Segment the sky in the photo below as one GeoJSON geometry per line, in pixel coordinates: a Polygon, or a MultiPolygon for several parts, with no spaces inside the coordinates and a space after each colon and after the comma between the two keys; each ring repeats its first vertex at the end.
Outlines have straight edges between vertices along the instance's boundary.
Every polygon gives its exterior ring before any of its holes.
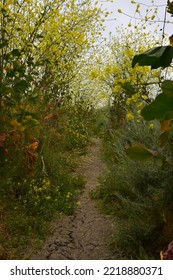
{"type": "MultiPolygon", "coordinates": [[[[126,15],[133,16],[131,17],[135,16],[139,18],[142,16],[144,18],[146,14],[147,5],[151,5],[151,0],[139,0],[134,2],[139,3],[143,3],[144,5],[141,4],[140,11],[141,9],[141,15],[137,14],[135,14],[136,6],[136,5],[131,4],[131,0],[113,0],[113,4],[108,1],[103,0],[99,0],[99,1],[103,8],[108,10],[111,14],[108,17],[105,23],[106,27],[106,31],[102,34],[107,38],[111,37],[109,35],[110,31],[113,35],[116,35],[116,27],[122,25],[123,23],[124,27],[128,27],[129,22],[135,23],[135,20],[126,15]],[[123,13],[118,13],[118,9],[121,9],[123,13]],[[122,14],[124,13],[128,15],[122,14]]],[[[158,16],[157,20],[164,21],[165,13],[165,9],[167,1],[168,0],[154,0],[154,5],[159,5],[158,12],[158,16]]],[[[173,34],[173,18],[172,19],[168,13],[167,12],[166,18],[167,16],[167,20],[171,21],[172,23],[166,24],[165,27],[165,33],[169,35],[165,38],[167,38],[173,34]]],[[[158,32],[158,36],[162,36],[160,35],[163,34],[163,22],[160,23],[155,23],[151,25],[148,26],[147,29],[152,32],[156,27],[159,24],[159,27],[157,28],[158,32]]],[[[136,23],[140,21],[136,20],[136,23]]],[[[151,7],[148,8],[151,9],[151,7]]]]}

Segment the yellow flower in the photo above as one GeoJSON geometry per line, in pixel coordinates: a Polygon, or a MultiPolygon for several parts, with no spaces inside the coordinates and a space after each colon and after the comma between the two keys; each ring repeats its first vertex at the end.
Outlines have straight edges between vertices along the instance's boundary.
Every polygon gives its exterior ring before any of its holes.
{"type": "Polygon", "coordinates": [[[80,200],[79,202],[78,200],[76,203],[77,206],[80,206],[81,204],[80,200]]]}
{"type": "Polygon", "coordinates": [[[66,196],[66,199],[69,199],[72,195],[72,193],[68,192],[66,196]]]}
{"type": "Polygon", "coordinates": [[[133,120],[134,120],[134,118],[133,114],[129,112],[129,113],[126,114],[126,120],[130,120],[128,121],[133,120]]]}
{"type": "Polygon", "coordinates": [[[131,97],[134,103],[135,102],[136,103],[137,102],[139,98],[139,94],[133,94],[135,95],[131,95],[133,96],[131,97]]]}
{"type": "Polygon", "coordinates": [[[147,95],[142,95],[142,99],[145,100],[149,99],[148,98],[147,95]]]}
{"type": "Polygon", "coordinates": [[[51,184],[49,179],[48,178],[44,178],[42,182],[44,190],[45,189],[47,188],[50,187],[50,183],[51,184]]]}
{"type": "Polygon", "coordinates": [[[149,128],[152,129],[154,128],[154,124],[152,122],[150,125],[149,123],[149,128]]]}
{"type": "Polygon", "coordinates": [[[143,106],[143,102],[141,102],[137,104],[137,108],[141,108],[143,106]]]}
{"type": "Polygon", "coordinates": [[[126,105],[130,105],[132,100],[131,98],[128,98],[126,102],[126,105]]]}
{"type": "Polygon", "coordinates": [[[131,58],[134,54],[133,51],[134,50],[128,49],[126,52],[127,56],[131,58]]]}
{"type": "Polygon", "coordinates": [[[92,79],[96,79],[99,75],[98,71],[96,70],[92,70],[90,73],[91,80],[92,79]]]}
{"type": "Polygon", "coordinates": [[[114,88],[114,92],[117,93],[121,92],[122,91],[122,87],[118,85],[117,84],[114,88]]]}

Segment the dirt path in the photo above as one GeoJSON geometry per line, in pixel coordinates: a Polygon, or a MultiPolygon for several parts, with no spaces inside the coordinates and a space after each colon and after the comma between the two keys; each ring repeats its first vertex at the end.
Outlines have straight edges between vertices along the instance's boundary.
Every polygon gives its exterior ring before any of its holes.
{"type": "Polygon", "coordinates": [[[76,210],[73,216],[68,216],[62,215],[56,222],[52,234],[45,243],[45,247],[37,254],[31,257],[32,259],[51,260],[61,260],[65,259],[76,260],[81,260],[116,259],[106,244],[110,237],[113,225],[110,218],[100,213],[96,206],[96,202],[89,197],[89,192],[94,189],[95,189],[98,184],[98,178],[103,169],[103,164],[100,159],[100,148],[101,144],[99,139],[93,139],[91,144],[88,148],[87,154],[82,163],[82,166],[76,172],[85,176],[86,180],[86,186],[84,191],[79,198],[81,205],[76,210]]]}

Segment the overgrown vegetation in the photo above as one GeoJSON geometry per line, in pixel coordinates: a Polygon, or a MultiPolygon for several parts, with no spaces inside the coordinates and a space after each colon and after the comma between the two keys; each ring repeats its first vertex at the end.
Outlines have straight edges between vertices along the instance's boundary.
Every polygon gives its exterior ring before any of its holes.
{"type": "MultiPolygon", "coordinates": [[[[0,215],[2,219],[0,226],[0,259],[24,258],[23,249],[33,243],[39,243],[39,239],[44,237],[47,225],[54,216],[60,213],[71,214],[76,206],[76,198],[84,185],[83,178],[76,176],[74,172],[78,156],[83,154],[91,136],[96,134],[103,139],[103,155],[108,167],[108,173],[102,176],[98,190],[91,195],[101,200],[104,211],[117,217],[116,231],[111,245],[121,259],[158,259],[160,251],[171,241],[173,234],[173,219],[171,214],[173,209],[173,175],[172,139],[173,99],[173,82],[169,78],[164,81],[164,75],[169,75],[169,71],[164,72],[164,68],[170,66],[173,57],[172,36],[170,38],[170,45],[155,47],[158,39],[145,31],[148,20],[153,21],[157,15],[157,9],[154,5],[154,14],[150,15],[151,10],[149,5],[146,11],[149,16],[134,26],[131,21],[125,30],[117,28],[117,36],[111,38],[108,44],[99,44],[105,13],[91,0],[82,1],[72,0],[51,1],[21,0],[17,1],[3,0],[0,4],[0,215]]],[[[172,2],[167,1],[167,11],[173,16],[172,2]]],[[[136,13],[140,15],[140,4],[135,1],[130,1],[136,5],[136,13]]]]}
{"type": "MultiPolygon", "coordinates": [[[[161,259],[172,259],[172,255],[169,251],[162,252],[172,240],[173,232],[173,221],[172,217],[173,203],[173,193],[172,188],[173,184],[172,167],[173,160],[172,151],[172,119],[173,113],[172,84],[172,80],[165,80],[160,75],[159,84],[160,84],[159,95],[155,92],[147,93],[147,88],[148,84],[139,79],[139,84],[143,85],[141,89],[135,86],[136,93],[129,91],[133,89],[131,81],[128,87],[128,92],[126,92],[127,88],[121,89],[117,96],[113,96],[115,102],[118,97],[122,103],[127,99],[126,105],[131,104],[129,113],[126,116],[126,121],[118,123],[118,119],[114,118],[105,131],[105,135],[103,139],[104,147],[104,156],[108,166],[108,174],[102,178],[100,186],[93,196],[102,200],[102,208],[108,213],[118,217],[115,233],[111,245],[116,251],[121,259],[159,259],[161,254],[161,259]],[[134,99],[135,95],[140,102],[142,110],[137,111],[137,103],[134,99]],[[142,95],[142,89],[146,92],[144,99],[142,95]],[[128,94],[132,94],[129,101],[128,94]],[[148,124],[144,119],[151,122],[148,124]]],[[[173,57],[172,52],[172,35],[169,39],[171,45],[165,46],[159,46],[138,54],[133,57],[132,64],[132,68],[143,66],[151,66],[151,69],[164,68],[170,66],[173,57]]],[[[113,103],[110,112],[112,118],[112,111],[116,118],[119,111],[113,103]]],[[[168,1],[167,6],[168,12],[172,14],[172,2],[168,1]]],[[[123,112],[119,115],[123,118],[123,112]]]]}
{"type": "Polygon", "coordinates": [[[85,153],[85,147],[89,140],[89,131],[88,102],[80,96],[81,87],[74,88],[73,84],[78,75],[78,67],[94,43],[91,33],[97,38],[102,27],[99,21],[102,17],[101,12],[93,1],[88,0],[83,2],[62,0],[58,1],[22,1],[3,0],[0,4],[0,206],[0,214],[2,221],[0,228],[0,238],[2,245],[0,249],[0,259],[7,259],[24,257],[22,252],[24,247],[28,245],[33,241],[38,239],[46,233],[46,226],[56,213],[71,214],[76,206],[76,196],[84,185],[83,179],[74,174],[77,159],[81,153],[85,153]]]}
{"type": "MultiPolygon", "coordinates": [[[[141,141],[148,147],[152,149],[158,147],[159,128],[152,129],[145,123],[141,124],[131,121],[125,129],[114,130],[105,134],[103,141],[104,145],[103,149],[104,157],[108,166],[107,176],[103,175],[100,181],[100,187],[91,196],[101,199],[103,211],[113,216],[117,217],[115,231],[111,246],[116,252],[120,259],[159,259],[159,253],[164,247],[171,240],[173,232],[172,221],[170,213],[170,208],[172,204],[173,192],[171,187],[173,182],[172,171],[172,165],[166,163],[163,165],[161,159],[150,159],[146,161],[135,161],[130,159],[125,152],[127,148],[137,142],[141,141]]],[[[165,150],[162,153],[170,156],[169,151],[165,150]]]]}
{"type": "MultiPolygon", "coordinates": [[[[63,130],[63,135],[53,129],[46,126],[42,131],[43,142],[38,145],[42,145],[40,153],[31,149],[31,153],[35,153],[37,159],[29,158],[25,159],[23,153],[17,148],[11,147],[13,154],[1,160],[0,176],[1,196],[1,216],[3,221],[1,231],[1,241],[3,245],[1,248],[1,258],[23,258],[25,252],[23,247],[27,245],[31,245],[31,241],[35,242],[40,239],[43,239],[44,235],[48,233],[47,228],[47,223],[50,223],[54,215],[62,212],[68,215],[71,214],[76,206],[76,198],[84,186],[84,180],[80,177],[74,174],[77,160],[81,153],[85,153],[84,149],[88,139],[85,134],[81,134],[80,126],[76,131],[71,124],[66,120],[67,129],[63,130]],[[73,137],[70,146],[67,138],[71,131],[73,131],[73,137]],[[81,141],[78,137],[83,137],[85,141],[81,141]]],[[[57,126],[62,122],[59,120],[57,126]]]]}

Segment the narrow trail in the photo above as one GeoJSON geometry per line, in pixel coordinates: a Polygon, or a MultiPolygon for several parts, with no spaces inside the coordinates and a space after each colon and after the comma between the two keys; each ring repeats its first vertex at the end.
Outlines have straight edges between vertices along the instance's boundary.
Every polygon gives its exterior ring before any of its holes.
{"type": "Polygon", "coordinates": [[[97,260],[101,259],[110,260],[115,258],[107,245],[109,239],[113,228],[113,222],[109,217],[100,213],[96,205],[96,202],[90,198],[89,194],[91,190],[95,189],[98,184],[98,178],[103,170],[103,164],[100,158],[100,152],[101,144],[100,140],[93,138],[91,144],[88,148],[87,154],[83,160],[82,165],[76,172],[84,176],[86,180],[86,185],[84,191],[79,198],[81,204],[72,216],[61,215],[59,219],[55,223],[54,229],[51,236],[46,240],[44,248],[38,253],[31,257],[31,259],[50,260],[97,260]]]}

